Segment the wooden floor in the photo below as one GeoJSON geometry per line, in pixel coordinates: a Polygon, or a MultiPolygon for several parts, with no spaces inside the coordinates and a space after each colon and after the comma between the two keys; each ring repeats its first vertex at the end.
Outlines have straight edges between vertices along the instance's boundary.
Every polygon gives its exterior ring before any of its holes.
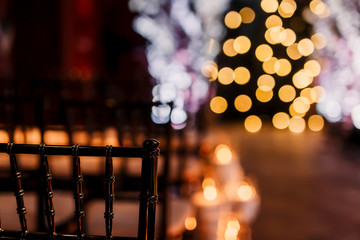
{"type": "Polygon", "coordinates": [[[256,179],[261,197],[261,206],[259,214],[252,226],[252,240],[360,240],[360,152],[344,152],[343,146],[341,142],[325,133],[314,133],[309,131],[298,135],[291,134],[286,130],[281,131],[266,126],[260,133],[254,134],[246,133],[240,125],[222,125],[217,127],[216,135],[222,136],[217,139],[226,139],[239,153],[246,175],[250,175],[256,179]]]}

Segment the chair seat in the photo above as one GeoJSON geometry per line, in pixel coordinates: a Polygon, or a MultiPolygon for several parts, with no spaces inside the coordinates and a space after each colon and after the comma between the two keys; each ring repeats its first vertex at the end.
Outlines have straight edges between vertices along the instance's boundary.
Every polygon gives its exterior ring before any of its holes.
{"type": "MultiPolygon", "coordinates": [[[[7,216],[1,219],[1,227],[6,230],[20,230],[19,217],[16,211],[16,207],[17,208],[14,194],[11,192],[0,192],[0,216],[7,216]]],[[[65,223],[73,218],[73,214],[75,210],[74,205],[73,192],[54,191],[54,196],[53,200],[55,209],[56,209],[55,222],[56,225],[60,225],[65,223]]],[[[37,229],[38,200],[37,192],[25,192],[24,197],[25,206],[27,211],[26,217],[28,225],[28,230],[33,231],[37,229]]]]}
{"type": "MultiPolygon", "coordinates": [[[[139,207],[139,203],[135,201],[126,201],[118,200],[114,202],[114,209],[113,232],[114,236],[124,236],[133,237],[137,235],[139,207]]],[[[189,200],[174,198],[169,201],[170,217],[168,225],[167,234],[173,236],[181,234],[185,229],[185,218],[193,214],[193,208],[189,200]]],[[[104,226],[104,204],[103,200],[94,200],[89,202],[86,208],[86,233],[92,235],[104,235],[105,231],[104,226]]],[[[159,218],[162,207],[160,203],[157,208],[156,217],[156,226],[159,226],[160,220],[159,218]]]]}

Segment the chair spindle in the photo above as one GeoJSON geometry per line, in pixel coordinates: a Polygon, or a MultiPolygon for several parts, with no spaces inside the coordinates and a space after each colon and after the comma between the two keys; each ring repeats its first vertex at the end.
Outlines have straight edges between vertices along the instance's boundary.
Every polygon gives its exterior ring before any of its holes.
{"type": "Polygon", "coordinates": [[[39,153],[41,160],[41,168],[43,185],[44,189],[45,201],[45,213],[47,218],[48,228],[48,232],[51,238],[57,233],[55,233],[55,223],[54,219],[55,217],[55,213],[53,201],[52,180],[52,175],[51,175],[47,157],[47,155],[45,155],[45,144],[41,143],[39,147],[39,153]]]}
{"type": "Polygon", "coordinates": [[[151,240],[155,239],[155,223],[156,203],[158,202],[157,181],[157,167],[158,157],[160,153],[159,146],[159,142],[154,139],[144,141],[143,146],[144,152],[142,160],[142,173],[140,199],[140,210],[139,217],[138,238],[143,239],[151,240]],[[148,217],[144,216],[147,215],[148,217]],[[148,170],[151,169],[151,171],[148,170]],[[148,229],[148,231],[145,230],[148,229]]]}
{"type": "Polygon", "coordinates": [[[106,238],[108,239],[112,238],[112,226],[114,214],[113,211],[113,202],[115,198],[114,191],[114,186],[115,178],[113,168],[112,149],[112,145],[107,145],[106,147],[105,178],[105,213],[104,213],[106,232],[106,238]]]}
{"type": "Polygon", "coordinates": [[[13,151],[13,147],[14,143],[10,142],[12,143],[8,143],[7,148],[7,153],[9,154],[10,160],[11,174],[14,181],[15,187],[14,196],[15,194],[17,205],[17,212],[19,216],[20,223],[22,235],[25,236],[28,232],[27,228],[26,213],[26,209],[25,207],[23,195],[24,195],[24,191],[22,188],[21,182],[22,176],[18,166],[17,160],[14,152],[13,151]]]}
{"type": "Polygon", "coordinates": [[[81,172],[80,162],[80,158],[78,155],[79,144],[74,144],[76,145],[73,145],[72,153],[73,157],[73,183],[74,188],[73,191],[75,203],[75,214],[77,225],[77,235],[80,239],[84,237],[85,236],[84,229],[84,214],[85,216],[84,207],[84,202],[83,204],[84,196],[82,187],[83,183],[83,176],[81,172]]]}

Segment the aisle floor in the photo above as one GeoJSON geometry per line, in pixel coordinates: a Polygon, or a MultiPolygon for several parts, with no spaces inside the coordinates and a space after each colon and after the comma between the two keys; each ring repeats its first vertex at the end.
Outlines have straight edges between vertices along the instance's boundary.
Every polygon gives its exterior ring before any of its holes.
{"type": "Polygon", "coordinates": [[[239,153],[246,174],[256,179],[261,199],[261,205],[259,214],[252,226],[252,232],[253,240],[356,240],[360,239],[360,155],[353,152],[346,154],[341,143],[324,132],[320,133],[306,132],[298,135],[290,134],[287,130],[282,131],[267,127],[263,128],[259,133],[254,134],[246,133],[241,125],[224,125],[217,128],[218,139],[226,139],[239,153]]]}

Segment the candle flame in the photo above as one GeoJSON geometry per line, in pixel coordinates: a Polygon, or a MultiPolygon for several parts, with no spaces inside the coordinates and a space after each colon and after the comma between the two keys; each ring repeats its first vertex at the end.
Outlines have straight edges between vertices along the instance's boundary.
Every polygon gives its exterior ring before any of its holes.
{"type": "Polygon", "coordinates": [[[232,153],[230,149],[227,145],[223,144],[221,144],[216,147],[215,152],[217,159],[220,164],[226,164],[230,163],[230,162],[232,158],[232,153]]]}

